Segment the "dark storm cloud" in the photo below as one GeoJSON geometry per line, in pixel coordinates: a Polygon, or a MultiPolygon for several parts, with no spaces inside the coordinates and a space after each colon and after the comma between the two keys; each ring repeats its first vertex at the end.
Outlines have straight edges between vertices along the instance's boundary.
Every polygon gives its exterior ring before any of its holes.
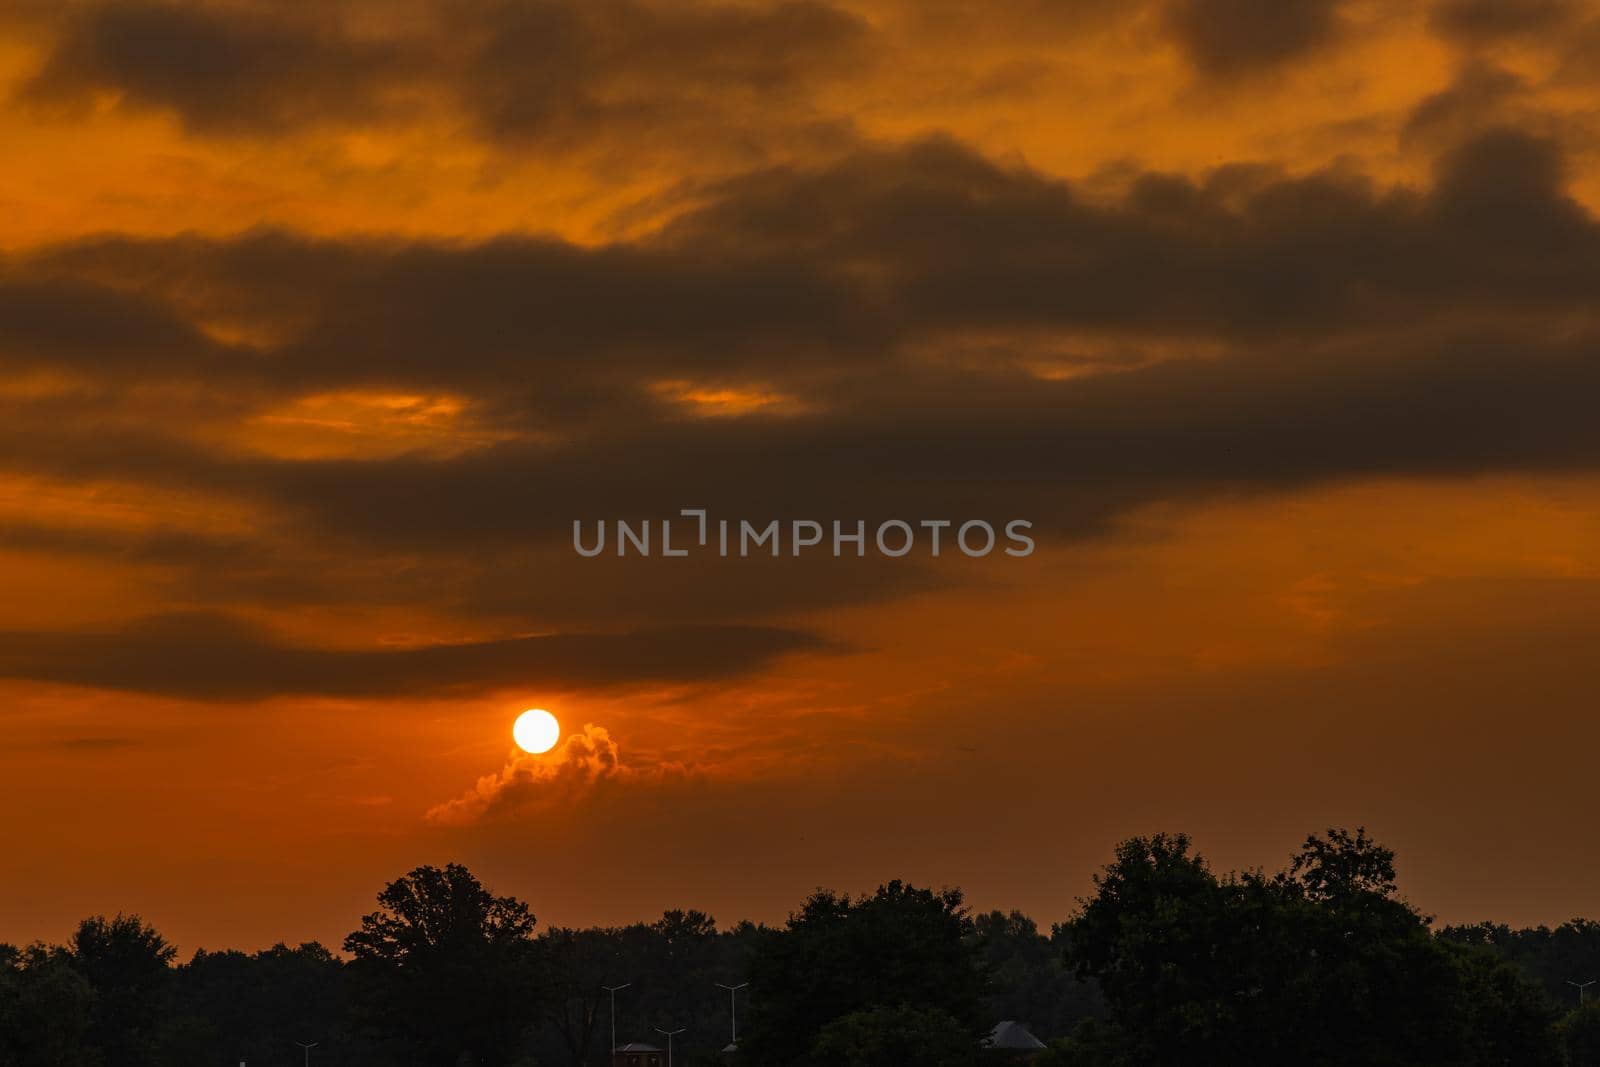
{"type": "MultiPolygon", "coordinates": [[[[1429,24],[1435,33],[1462,46],[1468,52],[1492,49],[1501,45],[1532,46],[1555,57],[1557,63],[1547,83],[1551,87],[1593,86],[1600,78],[1600,15],[1592,5],[1565,0],[1442,0],[1430,11],[1429,24]]],[[[1586,141],[1592,141],[1592,136],[1580,128],[1578,134],[1586,141]]]]}
{"type": "MultiPolygon", "coordinates": [[[[319,536],[308,539],[290,522],[244,535],[206,535],[169,527],[139,530],[62,527],[43,522],[0,524],[0,549],[64,555],[142,567],[151,587],[182,603],[229,606],[245,603],[274,606],[427,604],[461,617],[583,628],[646,625],[665,618],[720,623],[890,599],[951,585],[957,576],[935,572],[923,559],[906,559],[886,568],[878,558],[754,558],[740,562],[738,582],[727,582],[726,563],[711,555],[678,560],[664,569],[656,558],[602,556],[575,567],[563,516],[527,509],[522,486],[510,479],[506,513],[478,532],[445,526],[376,539],[354,530],[341,534],[337,522],[317,521],[319,536]],[[418,567],[415,548],[444,549],[418,567]],[[455,554],[442,541],[473,545],[470,553],[455,554]]],[[[693,530],[680,527],[674,537],[681,543],[693,530]]]]}
{"type": "MultiPolygon", "coordinates": [[[[602,556],[576,566],[569,540],[559,538],[537,549],[527,541],[491,553],[485,564],[447,592],[449,606],[470,617],[548,619],[566,626],[633,625],[667,617],[711,621],[748,620],[883,601],[954,585],[962,576],[935,570],[927,559],[905,559],[886,567],[882,558],[814,556],[778,558],[754,557],[737,561],[737,581],[729,581],[729,562],[712,554],[678,559],[665,569],[658,558],[602,556]]],[[[693,525],[676,527],[675,544],[693,534],[693,525]]]]}
{"type": "MultiPolygon", "coordinates": [[[[351,39],[334,22],[310,17],[317,9],[206,7],[160,3],[106,3],[75,9],[68,15],[45,65],[22,89],[24,99],[39,102],[74,101],[96,91],[118,92],[126,104],[174,111],[190,127],[203,132],[276,131],[301,123],[374,117],[386,86],[405,72],[409,64],[394,46],[351,39]]],[[[325,16],[337,8],[322,8],[325,16]]]]}
{"type": "MultiPolygon", "coordinates": [[[[357,384],[387,384],[535,396],[541,411],[569,419],[639,387],[638,373],[690,376],[782,363],[828,351],[834,363],[889,350],[899,328],[847,272],[813,258],[770,255],[711,257],[698,248],[615,246],[587,249],[548,240],[509,238],[472,246],[315,242],[267,232],[232,241],[95,241],[44,252],[33,263],[40,275],[92,279],[93,283],[52,281],[61,333],[90,328],[68,324],[74,306],[87,324],[103,321],[111,332],[138,307],[143,318],[123,346],[169,322],[177,305],[202,319],[241,322],[290,336],[259,360],[243,349],[229,365],[217,366],[218,345],[199,337],[162,336],[165,358],[191,361],[193,371],[300,391],[357,384]],[[531,372],[559,368],[561,376],[531,372]]],[[[5,305],[0,303],[0,345],[8,344],[5,305]]]]}
{"type": "Polygon", "coordinates": [[[572,519],[666,517],[691,504],[730,518],[1033,518],[1055,536],[1093,535],[1138,503],[1220,492],[1279,488],[1357,476],[1469,474],[1488,470],[1592,468],[1600,459],[1600,437],[1586,399],[1600,390],[1600,338],[1541,346],[1514,335],[1430,340],[1417,349],[1374,352],[1354,344],[1220,361],[1182,360],[1072,383],[957,381],[877,409],[870,420],[844,415],[771,424],[754,421],[647,427],[555,451],[525,444],[487,450],[450,460],[280,464],[240,472],[238,482],[331,533],[365,543],[443,550],[457,544],[566,543],[572,519]]]}
{"type": "Polygon", "coordinates": [[[741,626],[680,626],[616,633],[566,633],[396,649],[328,649],[287,643],[254,625],[218,614],[181,614],[149,618],[118,629],[89,632],[12,632],[0,636],[0,676],[206,700],[254,700],[293,693],[348,697],[473,693],[508,687],[594,687],[646,682],[700,682],[753,672],[783,654],[834,648],[819,638],[794,630],[741,626]]]}
{"type": "Polygon", "coordinates": [[[1425,98],[1413,109],[1402,130],[1402,138],[1405,143],[1431,145],[1451,145],[1481,133],[1497,119],[1503,124],[1509,106],[1525,93],[1527,87],[1524,79],[1509,71],[1481,61],[1466,64],[1447,88],[1425,98]]]}
{"type": "Polygon", "coordinates": [[[0,366],[28,365],[91,372],[96,375],[185,375],[203,372],[204,367],[224,352],[159,300],[69,279],[8,278],[0,270],[0,366]]]}
{"type": "Polygon", "coordinates": [[[1308,54],[1336,39],[1341,28],[1339,13],[1342,0],[1171,0],[1167,15],[1171,30],[1195,68],[1208,76],[1225,79],[1269,68],[1308,54]]]}
{"type": "Polygon", "coordinates": [[[1593,86],[1600,83],[1600,17],[1595,17],[1572,29],[1571,33],[1561,37],[1559,46],[1562,58],[1554,82],[1564,86],[1593,86]]]}
{"type": "Polygon", "coordinates": [[[1550,141],[1502,130],[1488,133],[1441,160],[1432,194],[1382,189],[1334,171],[1294,179],[1260,168],[1224,167],[1202,181],[1150,173],[1133,182],[1126,200],[1108,206],[1080,199],[1067,184],[996,167],[947,142],[928,142],[901,152],[865,153],[821,172],[776,171],[730,182],[716,201],[679,224],[675,235],[686,249],[706,248],[729,255],[799,250],[819,263],[853,264],[896,296],[905,320],[920,329],[1061,327],[1195,338],[1288,335],[1311,337],[1454,313],[1467,295],[1501,309],[1570,303],[1594,292],[1600,229],[1561,189],[1561,150],[1550,141]]]}
{"type": "Polygon", "coordinates": [[[1442,0],[1430,11],[1430,24],[1438,32],[1446,36],[1474,43],[1484,43],[1503,38],[1546,33],[1569,23],[1576,12],[1570,0],[1442,0]]]}
{"type": "Polygon", "coordinates": [[[471,76],[462,82],[464,102],[494,137],[511,140],[586,137],[595,129],[621,126],[646,134],[659,123],[695,123],[736,110],[740,104],[782,102],[807,83],[857,68],[869,60],[867,24],[853,15],[814,0],[792,0],[766,8],[713,4],[656,4],[619,0],[477,5],[487,31],[471,59],[471,76]]]}
{"type": "Polygon", "coordinates": [[[1082,39],[1084,35],[1143,15],[1148,5],[1141,0],[993,0],[984,6],[982,18],[976,18],[972,6],[965,0],[875,0],[872,8],[890,12],[926,31],[933,31],[947,40],[971,41],[988,37],[1010,38],[1034,44],[1062,39],[1082,39]]]}
{"type": "MultiPolygon", "coordinates": [[[[0,293],[0,342],[7,352],[59,353],[68,365],[113,374],[131,362],[150,380],[260,380],[284,395],[345,386],[441,387],[502,404],[515,426],[516,398],[553,394],[555,407],[592,406],[595,436],[569,438],[563,448],[513,443],[455,462],[394,461],[469,483],[474,465],[543,467],[545,457],[563,455],[582,481],[603,481],[620,465],[606,450],[632,440],[652,452],[680,439],[687,472],[739,465],[738,456],[710,462],[727,440],[750,436],[769,441],[769,451],[810,455],[819,432],[843,443],[872,439],[875,422],[906,423],[905,451],[916,455],[931,443],[914,418],[987,420],[999,431],[1054,424],[1085,398],[1174,375],[1213,376],[1221,384],[1276,368],[1310,380],[1320,374],[1317,352],[1376,331],[1401,331],[1374,360],[1403,373],[1423,331],[1445,336],[1468,315],[1515,337],[1531,316],[1583,310],[1600,284],[1600,227],[1563,192],[1563,157],[1554,142],[1499,130],[1474,138],[1442,159],[1431,191],[1382,190],[1334,172],[1293,179],[1258,169],[1226,168],[1202,181],[1153,174],[1134,180],[1122,202],[1088,203],[1064,183],[994,165],[948,141],[865,153],[820,171],[774,170],[720,185],[661,235],[637,245],[583,249],[545,240],[507,239],[474,246],[301,241],[276,233],[230,241],[109,241],[70,245],[13,265],[17,279],[0,293]],[[1017,369],[1037,331],[1232,342],[1229,358],[1067,382],[1039,382],[1017,369]],[[728,376],[771,379],[814,391],[815,417],[685,421],[644,398],[644,380],[728,376]],[[178,308],[195,317],[253,318],[288,335],[254,354],[221,349],[178,317],[178,308]],[[999,332],[981,359],[958,367],[917,358],[916,347],[976,332],[999,332]]],[[[383,461],[302,465],[338,483],[383,461]]],[[[109,443],[136,465],[137,440],[109,443]]],[[[279,482],[270,470],[251,469],[248,481],[279,482]]],[[[1138,423],[1137,397],[1119,416],[1138,423]]]]}
{"type": "MultiPolygon", "coordinates": [[[[1563,158],[1555,142],[1501,129],[1472,138],[1442,158],[1432,190],[1382,189],[1338,171],[1291,178],[1263,168],[1226,167],[1201,180],[1149,173],[1135,179],[1120,202],[1086,201],[1067,183],[995,165],[947,140],[859,153],[826,169],[764,171],[711,188],[661,234],[634,244],[587,248],[517,237],[473,245],[306,241],[282,234],[252,234],[236,240],[92,241],[43,252],[14,266],[18,286],[38,274],[61,323],[49,328],[50,304],[35,296],[10,318],[18,344],[94,328],[113,335],[105,362],[146,335],[163,351],[154,373],[253,383],[291,394],[358,385],[465,391],[510,420],[536,416],[542,426],[581,419],[664,417],[651,381],[771,381],[832,410],[946,385],[947,369],[908,356],[919,347],[991,333],[1021,354],[1020,333],[1059,330],[1080,337],[1309,344],[1376,330],[1448,325],[1468,315],[1508,318],[1582,308],[1600,282],[1600,227],[1563,192],[1563,158]],[[176,315],[245,323],[281,338],[219,358],[219,346],[171,320],[176,315]],[[75,305],[85,325],[65,322],[75,305]]],[[[1016,368],[1002,356],[981,362],[1002,380],[1016,368]]]]}
{"type": "MultiPolygon", "coordinates": [[[[994,164],[947,140],[862,152],[826,168],[767,170],[697,192],[673,225],[635,244],[585,248],[522,238],[467,245],[305,240],[277,233],[222,240],[103,240],[49,250],[10,264],[18,285],[80,285],[105,297],[108,323],[238,319],[280,339],[223,355],[199,334],[168,325],[128,327],[127,336],[167,337],[145,381],[281,399],[338,388],[422,388],[460,393],[507,439],[451,456],[407,454],[377,459],[278,459],[214,444],[198,448],[164,427],[156,407],[142,423],[118,422],[103,396],[4,400],[5,468],[75,480],[147,483],[247,500],[327,555],[419,554],[440,584],[417,586],[419,598],[476,612],[576,619],[584,581],[611,582],[619,617],[693,619],[703,609],[664,580],[633,592],[624,568],[598,559],[570,589],[517,592],[539,569],[516,551],[563,552],[574,519],[661,518],[698,505],[732,519],[1034,519],[1048,538],[1097,535],[1140,504],[1358,478],[1600,466],[1600,436],[1586,400],[1600,390],[1600,342],[1584,323],[1600,287],[1600,227],[1564,193],[1564,158],[1555,142],[1501,129],[1472,137],[1441,158],[1429,189],[1384,189],[1337,171],[1299,177],[1235,165],[1198,180],[1146,173],[1117,201],[1086,200],[1069,184],[994,164]],[[650,389],[659,379],[762,384],[792,393],[802,405],[787,414],[697,419],[650,389]],[[1076,376],[1045,381],[1028,368],[1053,346],[1076,358],[1076,376]],[[1133,357],[1105,359],[1078,348],[1110,340],[1133,357]]],[[[924,574],[872,584],[837,566],[799,582],[752,570],[747,589],[772,592],[772,612],[927,588],[924,574]]],[[[49,339],[93,372],[94,343],[62,341],[30,310],[7,345],[49,339]]],[[[211,586],[229,587],[238,548],[222,547],[211,586]]],[[[703,610],[713,618],[762,605],[726,597],[703,610]]],[[[112,347],[103,373],[114,380],[128,361],[112,347]]],[[[184,398],[189,418],[218,400],[184,398]]]]}
{"type": "Polygon", "coordinates": [[[0,547],[23,551],[37,550],[116,558],[126,562],[164,564],[191,562],[208,566],[240,560],[263,551],[260,543],[240,538],[215,538],[184,531],[163,529],[145,530],[65,529],[42,522],[0,522],[0,547]]]}
{"type": "MultiPolygon", "coordinates": [[[[566,446],[508,445],[451,459],[299,462],[233,459],[197,452],[152,467],[124,440],[85,468],[103,477],[139,476],[256,498],[309,527],[329,552],[423,552],[442,560],[523,545],[566,546],[574,518],[662,518],[693,504],[730,518],[1031,518],[1052,539],[1098,533],[1139,503],[1242,491],[1262,491],[1361,476],[1464,475],[1487,471],[1592,469],[1600,460],[1600,437],[1587,400],[1600,390],[1600,341],[1592,337],[1540,344],[1516,334],[1463,336],[1424,339],[1411,349],[1348,344],[1222,360],[1189,359],[1072,382],[1017,381],[1008,389],[973,377],[878,408],[870,420],[841,415],[783,422],[741,421],[649,425],[566,446]]],[[[806,596],[861,596],[844,567],[819,571],[806,596]]],[[[507,590],[500,603],[538,605],[537,584],[517,595],[503,584],[520,572],[488,563],[482,576],[507,590]]],[[[59,449],[34,435],[31,468],[48,470],[59,449]]],[[[699,610],[692,599],[675,607],[667,595],[632,602],[679,614],[699,610]]],[[[612,574],[610,560],[574,562],[586,578],[612,574]]],[[[773,610],[798,601],[779,584],[773,610]]]]}
{"type": "Polygon", "coordinates": [[[890,340],[873,305],[827,264],[775,256],[712,260],[686,250],[617,247],[589,250],[548,242],[509,240],[463,250],[415,246],[384,259],[351,286],[333,290],[330,310],[284,353],[294,367],[328,367],[330,374],[450,385],[475,372],[514,376],[502,385],[533,385],[515,377],[533,362],[565,364],[584,373],[577,381],[539,383],[546,389],[560,388],[561,406],[584,402],[588,388],[615,388],[607,373],[655,370],[692,374],[726,368],[735,361],[781,360],[825,349],[844,359],[890,340]],[[456,356],[442,364],[438,354],[448,347],[456,356]]]}
{"type": "Polygon", "coordinates": [[[816,0],[792,0],[762,9],[732,4],[644,3],[627,0],[536,0],[532,3],[440,1],[405,19],[388,18],[383,6],[353,2],[306,7],[109,2],[74,8],[60,21],[45,66],[21,88],[23,99],[39,103],[79,101],[96,92],[118,93],[125,104],[171,111],[196,133],[273,134],[298,125],[379,119],[391,108],[418,106],[423,95],[453,99],[487,135],[507,141],[586,141],[622,127],[639,136],[661,126],[717,128],[719,123],[773,121],[773,107],[798,102],[796,91],[815,80],[859,67],[869,59],[866,22],[816,0]],[[752,105],[769,110],[743,115],[752,105]]]}

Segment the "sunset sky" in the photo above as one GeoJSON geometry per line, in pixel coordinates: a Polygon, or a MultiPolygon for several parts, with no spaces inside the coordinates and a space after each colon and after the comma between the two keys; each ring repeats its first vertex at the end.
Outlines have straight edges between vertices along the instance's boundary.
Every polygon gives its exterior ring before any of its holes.
{"type": "Polygon", "coordinates": [[[0,27],[0,941],[59,940],[87,913],[138,911],[183,950],[341,939],[385,881],[418,864],[460,860],[550,924],[616,923],[693,905],[724,921],[780,919],[817,885],[857,892],[892,877],[965,888],[972,903],[1061,921],[1123,836],[1186,829],[1217,867],[1280,866],[1308,831],[1360,823],[1399,853],[1402,892],[1440,920],[1534,923],[1600,913],[1600,859],[1593,838],[1600,683],[1600,3],[1583,0],[627,0],[74,3],[10,0],[0,27]],[[579,558],[573,520],[669,518],[689,506],[734,520],[1030,519],[1039,550],[1027,557],[579,558]],[[510,724],[527,707],[550,708],[568,733],[549,756],[517,755],[510,724]]]}

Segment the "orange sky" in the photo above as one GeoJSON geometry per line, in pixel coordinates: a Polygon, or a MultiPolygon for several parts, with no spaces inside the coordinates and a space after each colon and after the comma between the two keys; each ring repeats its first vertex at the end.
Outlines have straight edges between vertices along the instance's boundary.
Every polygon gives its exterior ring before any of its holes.
{"type": "Polygon", "coordinates": [[[816,885],[858,891],[893,877],[964,886],[973,902],[1060,921],[1121,836],[1186,829],[1218,867],[1279,865],[1311,830],[1362,823],[1399,852],[1403,891],[1442,920],[1554,921],[1594,912],[1600,860],[1586,849],[1600,615],[1600,346],[1592,307],[1600,285],[1600,6],[1581,0],[1188,0],[745,2],[346,0],[321,4],[11,4],[0,41],[0,789],[5,811],[0,941],[58,939],[89,912],[139,911],[184,950],[342,938],[384,882],[418,863],[461,860],[550,923],[620,922],[692,905],[726,920],[779,918],[816,885]],[[665,518],[694,505],[731,519],[1031,519],[1039,551],[1026,558],[580,559],[569,545],[573,519],[665,518]],[[577,743],[539,759],[512,753],[510,721],[534,705],[553,709],[577,743]]]}

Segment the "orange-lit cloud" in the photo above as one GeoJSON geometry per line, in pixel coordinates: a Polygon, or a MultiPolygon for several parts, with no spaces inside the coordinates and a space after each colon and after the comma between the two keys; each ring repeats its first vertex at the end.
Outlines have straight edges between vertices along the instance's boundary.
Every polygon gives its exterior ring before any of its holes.
{"type": "Polygon", "coordinates": [[[642,768],[623,763],[615,741],[604,727],[586,723],[581,732],[569,733],[554,752],[541,755],[515,754],[500,773],[480,778],[472,791],[427,810],[426,820],[439,826],[466,825],[485,820],[508,819],[534,812],[565,809],[595,790],[618,786],[655,785],[690,773],[681,763],[658,764],[642,768]]]}

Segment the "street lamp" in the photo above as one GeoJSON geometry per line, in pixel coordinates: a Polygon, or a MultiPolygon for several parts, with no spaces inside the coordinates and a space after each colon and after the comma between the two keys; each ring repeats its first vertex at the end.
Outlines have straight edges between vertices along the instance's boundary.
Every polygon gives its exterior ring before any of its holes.
{"type": "Polygon", "coordinates": [[[318,1047],[318,1042],[307,1043],[293,1042],[303,1050],[306,1067],[309,1067],[309,1055],[312,1048],[318,1047]]]}
{"type": "Polygon", "coordinates": [[[1597,980],[1590,980],[1581,983],[1569,980],[1566,982],[1578,990],[1578,995],[1580,1006],[1584,1001],[1587,988],[1595,984],[1597,980]]]}
{"type": "Polygon", "coordinates": [[[668,1067],[672,1067],[673,1057],[673,1037],[677,1034],[683,1033],[686,1028],[681,1028],[669,1031],[655,1028],[657,1032],[668,1037],[669,1044],[668,1051],[669,1055],[668,1060],[668,1067]]]}
{"type": "Polygon", "coordinates": [[[729,991],[730,995],[731,1025],[732,1033],[730,1047],[737,1046],[737,1029],[736,996],[738,990],[746,988],[750,983],[747,982],[732,986],[721,983],[715,983],[718,988],[729,991]]]}
{"type": "Polygon", "coordinates": [[[616,1050],[616,1030],[615,1026],[616,1020],[615,995],[617,991],[628,988],[632,982],[614,986],[602,986],[610,995],[611,1050],[613,1062],[615,1060],[616,1050]]]}

